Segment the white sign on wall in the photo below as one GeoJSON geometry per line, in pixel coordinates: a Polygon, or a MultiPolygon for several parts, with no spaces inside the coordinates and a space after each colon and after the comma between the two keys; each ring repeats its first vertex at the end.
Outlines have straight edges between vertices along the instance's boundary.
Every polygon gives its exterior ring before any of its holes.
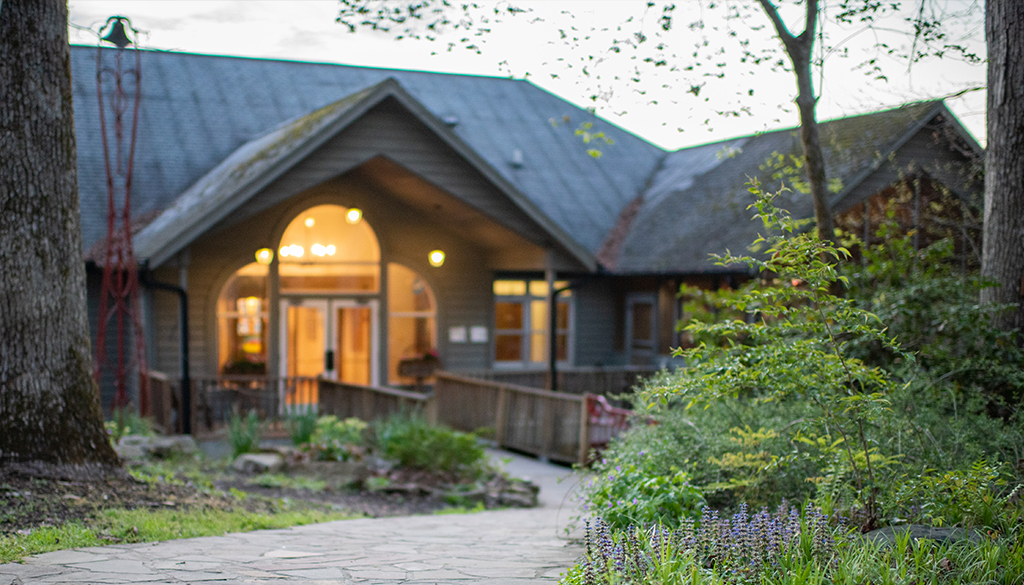
{"type": "Polygon", "coordinates": [[[448,331],[448,338],[450,343],[466,343],[467,339],[467,330],[465,326],[451,326],[448,331]]]}
{"type": "Polygon", "coordinates": [[[473,343],[486,343],[488,340],[488,331],[487,327],[483,326],[472,326],[470,329],[470,341],[473,343]]]}

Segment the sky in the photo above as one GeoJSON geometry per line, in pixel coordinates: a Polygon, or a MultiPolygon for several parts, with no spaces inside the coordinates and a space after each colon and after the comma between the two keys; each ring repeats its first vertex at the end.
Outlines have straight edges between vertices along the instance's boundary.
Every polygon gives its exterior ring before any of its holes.
{"type": "MultiPolygon", "coordinates": [[[[341,5],[335,0],[69,0],[71,43],[95,46],[96,32],[111,14],[125,15],[141,33],[139,45],[149,49],[524,78],[664,148],[675,149],[798,124],[795,78],[787,69],[785,57],[765,15],[749,0],[727,4],[728,0],[676,0],[669,31],[662,29],[663,4],[632,0],[522,0],[511,3],[527,12],[495,15],[494,8],[505,9],[510,3],[479,0],[483,10],[461,15],[460,27],[447,26],[435,40],[396,39],[397,34],[359,28],[353,33],[336,21],[341,5]]],[[[955,95],[946,103],[978,140],[984,144],[985,66],[949,56],[925,59],[911,66],[888,53],[912,46],[905,14],[890,14],[869,27],[859,24],[845,26],[827,19],[819,49],[825,65],[816,78],[819,120],[878,110],[908,102],[955,95]]],[[[931,0],[948,26],[949,37],[984,59],[983,12],[977,0],[931,0]],[[953,17],[973,6],[974,10],[962,19],[953,17]]],[[[782,13],[791,31],[803,30],[802,12],[791,9],[782,13]]],[[[400,0],[386,0],[388,8],[403,5],[400,0]]],[[[827,18],[835,10],[825,1],[827,18]]]]}

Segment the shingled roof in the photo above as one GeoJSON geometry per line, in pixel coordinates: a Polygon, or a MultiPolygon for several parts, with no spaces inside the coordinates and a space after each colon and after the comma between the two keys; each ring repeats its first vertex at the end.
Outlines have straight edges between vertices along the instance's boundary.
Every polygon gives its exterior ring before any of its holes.
{"type": "MultiPolygon", "coordinates": [[[[756,237],[758,225],[751,221],[749,179],[757,176],[767,190],[791,187],[781,202],[795,217],[812,217],[811,197],[801,190],[802,172],[791,168],[803,155],[797,130],[787,129],[667,152],[523,80],[275,60],[142,51],[143,94],[134,177],[133,224],[143,228],[137,239],[140,260],[168,254],[176,238],[194,237],[206,210],[231,208],[259,186],[260,176],[315,146],[319,130],[344,121],[347,112],[385,86],[449,145],[459,152],[588,267],[594,267],[595,256],[609,271],[622,274],[691,274],[724,270],[709,261],[708,254],[742,249],[756,237]],[[585,121],[614,140],[600,159],[591,158],[572,130],[585,121]],[[551,125],[569,116],[569,124],[551,125]]],[[[899,178],[883,168],[912,137],[919,136],[927,124],[946,123],[971,149],[981,150],[941,102],[923,102],[896,109],[821,123],[828,176],[834,181],[833,209],[840,212],[899,178]]],[[[95,248],[106,233],[106,191],[95,87],[96,47],[78,47],[71,49],[84,249],[95,248]]],[[[951,174],[935,165],[927,170],[946,183],[951,174]]],[[[934,146],[927,146],[923,156],[935,155],[934,146]]]]}
{"type": "MultiPolygon", "coordinates": [[[[284,123],[303,116],[392,78],[475,151],[481,159],[524,195],[556,225],[592,254],[599,250],[622,208],[640,192],[665,151],[523,80],[298,62],[149,51],[142,51],[143,94],[134,177],[133,216],[141,218],[172,207],[179,197],[238,149],[284,123]],[[589,121],[615,141],[599,160],[589,156],[573,131],[578,123],[589,121]],[[567,117],[571,123],[554,128],[549,120],[567,117]],[[522,164],[512,164],[516,150],[521,151],[522,164]]],[[[88,249],[106,234],[106,196],[95,88],[96,47],[75,46],[71,51],[79,161],[79,177],[84,249],[88,249]]]]}
{"type": "MultiPolygon", "coordinates": [[[[688,274],[733,271],[716,265],[708,258],[711,253],[744,252],[762,228],[760,223],[751,221],[754,211],[747,208],[755,199],[748,189],[750,180],[756,177],[764,190],[774,192],[784,186],[788,188],[776,201],[796,218],[813,218],[813,203],[805,187],[803,171],[792,166],[803,159],[798,129],[786,129],[683,149],[667,155],[632,218],[628,230],[620,225],[616,230],[628,232],[615,252],[604,249],[601,258],[618,273],[667,274],[688,274]]],[[[834,212],[841,212],[876,191],[859,189],[863,182],[884,167],[898,149],[940,115],[980,152],[979,148],[940,101],[917,103],[886,111],[823,122],[820,126],[821,141],[834,194],[831,204],[834,212]]],[[[885,176],[890,183],[896,176],[885,176]]]]}

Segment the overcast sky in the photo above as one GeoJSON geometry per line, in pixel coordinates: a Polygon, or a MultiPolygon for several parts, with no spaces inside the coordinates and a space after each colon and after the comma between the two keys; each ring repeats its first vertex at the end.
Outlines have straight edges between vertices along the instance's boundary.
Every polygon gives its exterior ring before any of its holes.
{"type": "MultiPolygon", "coordinates": [[[[492,32],[460,44],[466,33],[455,29],[435,41],[395,40],[393,35],[365,30],[352,33],[335,21],[340,6],[333,0],[70,0],[71,43],[96,45],[96,36],[78,27],[97,30],[110,14],[126,15],[142,33],[140,45],[151,49],[474,74],[522,77],[582,107],[593,107],[605,118],[661,146],[672,149],[797,124],[794,75],[765,64],[742,63],[743,48],[757,55],[779,47],[763,14],[752,10],[746,18],[726,20],[726,11],[697,0],[677,0],[672,31],[658,38],[660,5],[650,10],[642,0],[531,0],[516,3],[532,11],[485,24],[492,32]],[[706,24],[703,30],[688,28],[686,24],[699,18],[706,24]],[[635,32],[647,34],[648,41],[637,44],[635,32]],[[648,56],[654,63],[665,58],[665,67],[643,62],[648,56]],[[467,43],[479,46],[479,52],[463,48],[467,43]],[[706,65],[686,70],[697,61],[706,65]]],[[[906,63],[869,49],[881,41],[891,47],[908,46],[911,39],[894,31],[905,30],[904,15],[895,15],[873,28],[827,26],[826,45],[836,47],[825,59],[824,76],[816,80],[820,94],[819,120],[886,108],[910,101],[941,97],[984,85],[985,65],[971,65],[955,58],[931,59],[908,68],[906,63]],[[870,56],[878,59],[873,66],[859,66],[870,56]]],[[[975,136],[984,142],[984,91],[970,91],[946,102],[975,136]]],[[[974,17],[957,21],[953,34],[968,37],[967,47],[984,57],[981,7],[974,17]]],[[[946,10],[958,11],[971,5],[973,0],[941,0],[946,10]]],[[[798,13],[786,14],[794,31],[802,28],[798,13]]]]}

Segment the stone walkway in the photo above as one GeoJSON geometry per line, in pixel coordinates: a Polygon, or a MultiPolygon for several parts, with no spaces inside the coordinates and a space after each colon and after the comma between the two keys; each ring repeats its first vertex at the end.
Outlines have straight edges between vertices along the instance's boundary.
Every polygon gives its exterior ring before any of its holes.
{"type": "Polygon", "coordinates": [[[530,478],[541,486],[541,507],[535,509],[494,511],[469,514],[349,520],[300,527],[153,543],[66,550],[29,557],[23,564],[0,564],[0,585],[85,583],[96,584],[293,584],[469,584],[522,585],[555,582],[580,553],[580,547],[569,543],[564,532],[573,508],[566,494],[574,487],[575,477],[568,469],[501,452],[491,452],[492,457],[512,457],[506,468],[514,476],[530,478]]]}

